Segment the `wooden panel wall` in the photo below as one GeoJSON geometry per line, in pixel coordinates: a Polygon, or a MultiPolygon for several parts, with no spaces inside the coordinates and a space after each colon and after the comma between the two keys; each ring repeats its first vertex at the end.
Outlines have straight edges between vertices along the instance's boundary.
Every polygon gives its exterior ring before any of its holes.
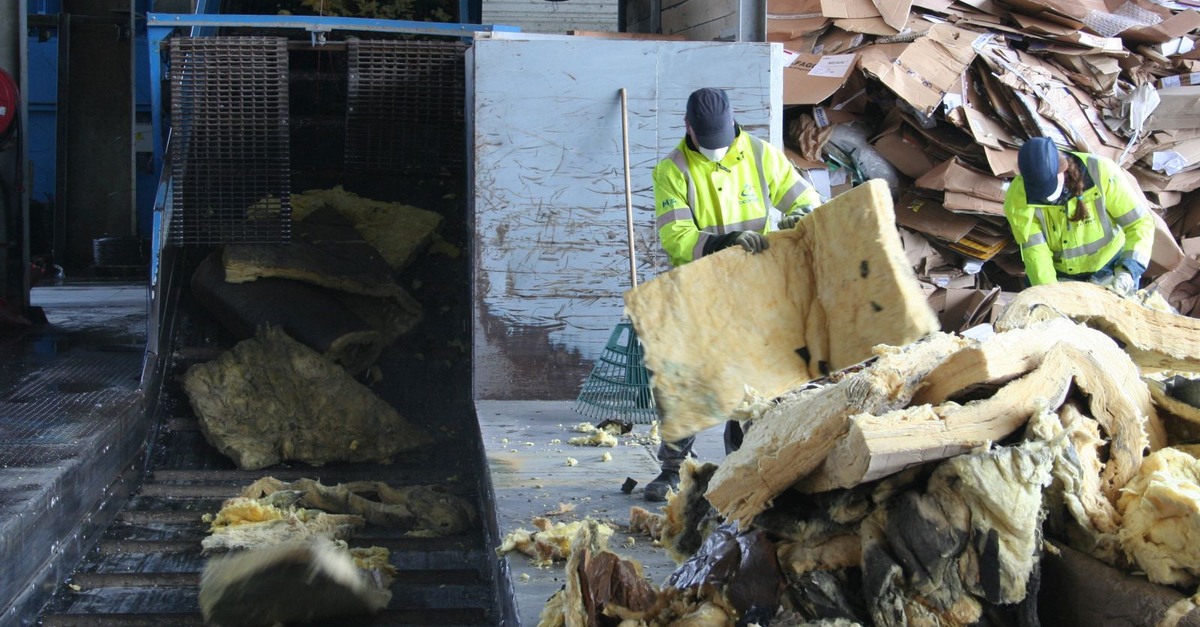
{"type": "Polygon", "coordinates": [[[540,33],[565,33],[570,30],[609,31],[619,31],[617,0],[577,0],[561,1],[539,0],[482,0],[482,24],[500,24],[520,27],[523,32],[540,33]]]}
{"type": "Polygon", "coordinates": [[[697,87],[714,86],[729,90],[737,118],[751,133],[782,145],[782,77],[782,48],[779,44],[600,40],[586,37],[517,40],[503,37],[477,40],[467,54],[469,134],[473,143],[471,217],[474,302],[474,394],[477,399],[573,399],[623,313],[622,293],[629,288],[619,88],[628,91],[631,178],[640,282],[668,268],[655,231],[651,170],[684,137],[683,114],[688,95],[697,87]]]}
{"type": "Polygon", "coordinates": [[[738,36],[739,12],[737,0],[662,0],[661,25],[663,34],[681,34],[693,41],[720,40],[733,40],[738,36]]]}

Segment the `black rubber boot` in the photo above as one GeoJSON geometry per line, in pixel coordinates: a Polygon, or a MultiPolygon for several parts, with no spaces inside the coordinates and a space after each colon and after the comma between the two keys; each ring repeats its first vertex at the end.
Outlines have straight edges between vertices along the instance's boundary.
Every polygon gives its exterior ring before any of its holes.
{"type": "Polygon", "coordinates": [[[666,500],[669,490],[678,490],[680,477],[678,469],[663,469],[658,476],[647,485],[644,491],[644,497],[646,501],[655,502],[662,502],[666,500]]]}

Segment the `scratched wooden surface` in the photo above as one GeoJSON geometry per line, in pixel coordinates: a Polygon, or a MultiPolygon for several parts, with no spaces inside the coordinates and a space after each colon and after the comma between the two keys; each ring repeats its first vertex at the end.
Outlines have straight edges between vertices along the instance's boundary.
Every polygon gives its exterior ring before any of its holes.
{"type": "Polygon", "coordinates": [[[751,132],[780,146],[782,134],[782,75],[782,49],[779,44],[703,42],[618,41],[581,38],[478,40],[467,53],[469,133],[473,143],[471,218],[474,230],[472,256],[474,291],[474,390],[476,399],[573,399],[623,312],[622,292],[630,288],[619,89],[627,89],[631,177],[639,281],[645,281],[669,268],[655,232],[651,170],[684,136],[683,115],[688,95],[698,87],[715,86],[728,90],[739,122],[751,132]]]}

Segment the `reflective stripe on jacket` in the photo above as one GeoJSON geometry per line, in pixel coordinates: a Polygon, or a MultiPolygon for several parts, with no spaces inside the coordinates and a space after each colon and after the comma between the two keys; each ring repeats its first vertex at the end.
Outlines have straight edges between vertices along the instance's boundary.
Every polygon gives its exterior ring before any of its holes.
{"type": "Polygon", "coordinates": [[[664,159],[657,164],[653,172],[657,227],[662,245],[675,267],[701,257],[708,238],[734,231],[754,231],[765,233],[773,228],[768,219],[770,207],[778,208],[784,215],[814,207],[821,202],[818,192],[803,179],[781,150],[741,130],[722,160],[717,164],[688,147],[686,138],[664,159]]]}
{"type": "Polygon", "coordinates": [[[1085,153],[1071,153],[1083,160],[1094,184],[1080,196],[1071,198],[1065,205],[1031,205],[1027,203],[1022,176],[1016,176],[1007,190],[1004,209],[1015,239],[1020,248],[1027,275],[1032,285],[1057,282],[1057,274],[1079,275],[1098,271],[1120,253],[1121,260],[1132,259],[1144,266],[1148,265],[1154,236],[1155,225],[1149,209],[1141,201],[1141,196],[1114,161],[1085,153]],[[1088,210],[1088,218],[1074,223],[1068,219],[1080,201],[1088,210]]]}

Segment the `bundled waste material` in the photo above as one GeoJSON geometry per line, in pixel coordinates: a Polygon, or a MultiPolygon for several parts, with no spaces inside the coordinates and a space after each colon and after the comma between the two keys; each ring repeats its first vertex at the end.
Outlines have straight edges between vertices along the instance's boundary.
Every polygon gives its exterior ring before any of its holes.
{"type": "Polygon", "coordinates": [[[288,459],[317,465],[335,461],[389,461],[404,452],[415,450],[433,441],[431,435],[422,432],[339,366],[276,328],[266,328],[253,338],[241,342],[215,360],[190,367],[183,376],[183,385],[206,440],[243,469],[261,469],[288,459]]]}
{"type": "Polygon", "coordinates": [[[817,208],[793,229],[770,234],[770,248],[755,256],[738,249],[723,251],[665,273],[626,294],[626,307],[643,345],[657,403],[663,415],[661,437],[672,442],[724,421],[744,396],[744,386],[751,381],[762,394],[773,397],[808,381],[866,359],[876,343],[904,344],[937,329],[937,323],[906,264],[895,229],[890,194],[882,180],[873,180],[817,208]],[[865,246],[846,246],[847,241],[868,242],[865,246]]]}
{"type": "Polygon", "coordinates": [[[1173,283],[1191,283],[1186,309],[1166,297],[1180,312],[1193,313],[1197,266],[1180,268],[1180,260],[1200,253],[1200,60],[1195,44],[1200,27],[1200,7],[1195,2],[1034,0],[1017,2],[767,0],[767,39],[783,43],[790,56],[784,72],[785,140],[795,161],[830,198],[872,177],[887,180],[896,199],[896,217],[909,258],[946,330],[960,330],[990,320],[1023,285],[1024,267],[1002,211],[1007,182],[1017,173],[1016,150],[1030,137],[1050,137],[1061,149],[1098,154],[1116,161],[1138,185],[1159,219],[1155,250],[1146,283],[1179,269],[1173,283]]]}
{"type": "Polygon", "coordinates": [[[1026,289],[997,316],[996,332],[975,338],[940,332],[901,346],[880,346],[869,360],[769,399],[749,393],[735,414],[746,426],[742,445],[717,464],[686,464],[680,488],[661,515],[633,508],[630,528],[653,534],[681,566],[658,587],[647,609],[633,611],[614,601],[597,612],[571,604],[568,587],[546,608],[550,616],[596,616],[595,625],[773,624],[950,625],[1110,624],[1137,608],[1132,624],[1194,624],[1200,613],[1190,600],[1200,579],[1200,554],[1192,549],[1200,532],[1200,449],[1188,443],[1200,427],[1200,410],[1187,404],[1194,376],[1167,374],[1200,372],[1195,318],[1150,309],[1092,284],[1072,283],[1026,289]],[[1066,580],[1104,588],[1110,598],[1102,605],[1083,592],[1056,594],[1044,609],[1042,589],[1059,591],[1066,580]],[[726,573],[695,586],[697,563],[726,573]],[[1044,579],[1043,561],[1059,571],[1059,582],[1044,579]],[[771,549],[756,559],[751,544],[771,549]],[[734,541],[743,549],[729,557],[734,541]],[[676,613],[660,613],[671,602],[676,613]]]}
{"type": "Polygon", "coordinates": [[[478,518],[468,502],[435,487],[409,486],[397,489],[375,481],[326,486],[309,478],[288,483],[266,476],[245,488],[239,496],[225,501],[217,514],[204,516],[212,531],[202,542],[204,555],[220,554],[208,561],[201,582],[199,602],[208,625],[260,625],[366,615],[381,611],[391,599],[390,588],[397,572],[387,549],[380,547],[348,547],[347,542],[354,532],[369,524],[406,530],[409,534],[428,535],[458,533],[478,518]]]}
{"type": "Polygon", "coordinates": [[[197,268],[191,286],[198,299],[237,339],[251,338],[262,325],[276,326],[358,375],[372,365],[384,349],[417,325],[422,319],[422,306],[396,282],[396,276],[433,242],[442,217],[435,213],[409,206],[365,199],[338,187],[330,190],[314,190],[293,196],[294,241],[288,244],[231,244],[219,250],[197,268]]]}

